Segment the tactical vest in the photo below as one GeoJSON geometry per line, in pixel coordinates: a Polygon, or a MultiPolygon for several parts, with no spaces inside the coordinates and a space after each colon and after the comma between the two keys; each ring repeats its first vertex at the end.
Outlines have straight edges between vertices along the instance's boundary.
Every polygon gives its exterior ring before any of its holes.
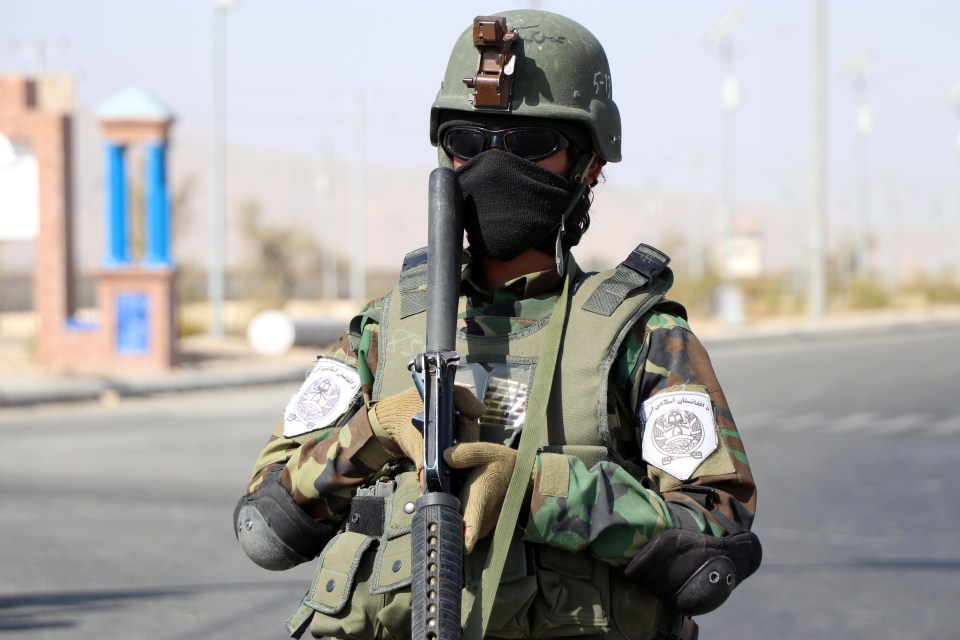
{"type": "MultiPolygon", "coordinates": [[[[602,460],[617,459],[608,427],[607,386],[609,372],[624,337],[641,316],[662,301],[673,280],[665,254],[642,244],[616,269],[593,275],[574,270],[567,322],[551,389],[547,427],[540,450],[576,455],[589,467],[602,460]]],[[[585,554],[572,554],[549,546],[523,543],[519,533],[513,539],[487,630],[488,636],[507,639],[587,636],[615,640],[682,636],[693,625],[621,576],[618,570],[585,554]]],[[[310,625],[313,635],[366,640],[384,638],[407,639],[410,632],[410,529],[413,503],[420,492],[414,473],[399,474],[386,489],[384,529],[373,537],[347,530],[336,536],[321,554],[314,583],[287,628],[296,638],[310,625]]],[[[457,384],[469,384],[488,407],[481,421],[481,439],[512,444],[522,432],[524,411],[550,317],[502,336],[477,336],[458,331],[456,348],[462,360],[456,375],[457,384]]],[[[426,254],[424,249],[407,256],[398,286],[386,297],[379,316],[378,369],[373,391],[374,400],[408,389],[413,383],[406,364],[425,348],[426,254]]],[[[489,546],[487,537],[464,562],[463,623],[468,618],[489,546]]]]}

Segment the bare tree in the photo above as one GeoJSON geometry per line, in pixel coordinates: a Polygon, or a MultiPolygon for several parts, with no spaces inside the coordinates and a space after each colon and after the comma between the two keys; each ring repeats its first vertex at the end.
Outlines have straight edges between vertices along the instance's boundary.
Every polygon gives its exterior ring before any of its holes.
{"type": "Polygon", "coordinates": [[[246,242],[253,250],[252,262],[245,268],[253,293],[260,302],[272,306],[279,306],[294,296],[300,279],[308,276],[312,266],[317,264],[320,248],[316,240],[295,226],[271,224],[262,220],[262,205],[256,198],[248,198],[240,206],[240,229],[246,242]]]}

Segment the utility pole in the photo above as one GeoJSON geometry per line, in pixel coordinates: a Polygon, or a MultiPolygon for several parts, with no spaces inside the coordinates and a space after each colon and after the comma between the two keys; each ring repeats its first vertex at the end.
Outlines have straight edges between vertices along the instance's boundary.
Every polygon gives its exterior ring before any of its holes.
{"type": "Polygon", "coordinates": [[[735,202],[734,189],[734,134],[735,116],[740,104],[741,93],[739,81],[733,71],[733,47],[731,33],[743,17],[743,8],[736,6],[725,12],[705,35],[705,41],[719,53],[724,70],[721,98],[723,121],[722,133],[721,202],[719,221],[720,274],[722,279],[722,285],[717,293],[719,312],[722,321],[727,324],[740,324],[743,320],[743,302],[741,293],[734,280],[732,269],[732,232],[735,202]]]}
{"type": "Polygon", "coordinates": [[[692,190],[693,196],[690,202],[690,216],[689,250],[690,254],[689,265],[691,280],[698,281],[703,279],[705,270],[704,261],[704,243],[703,186],[703,148],[698,143],[692,150],[691,156],[692,190]]]}
{"type": "Polygon", "coordinates": [[[811,202],[809,228],[808,310],[811,317],[820,318],[826,314],[826,275],[825,236],[827,201],[826,143],[827,121],[826,96],[826,43],[827,15],[826,0],[813,0],[812,113],[811,142],[811,202]]]}
{"type": "Polygon", "coordinates": [[[364,95],[360,89],[354,95],[354,101],[352,119],[353,145],[353,163],[350,176],[350,223],[351,249],[349,284],[349,292],[351,300],[360,301],[364,298],[366,274],[365,269],[365,193],[365,136],[366,120],[364,95]]]}
{"type": "Polygon", "coordinates": [[[328,300],[333,300],[339,297],[337,257],[337,217],[335,209],[333,167],[329,145],[329,140],[325,138],[322,144],[321,160],[322,164],[321,172],[315,177],[314,184],[316,192],[319,197],[322,224],[325,229],[324,242],[322,246],[323,276],[322,281],[324,297],[328,300]]]}
{"type": "Polygon", "coordinates": [[[224,337],[223,309],[225,297],[225,246],[226,242],[225,167],[225,22],[228,9],[235,4],[236,0],[214,0],[213,34],[213,128],[211,182],[210,250],[208,272],[208,303],[211,315],[208,331],[211,336],[224,337]]]}
{"type": "Polygon", "coordinates": [[[41,78],[46,75],[47,66],[46,59],[46,47],[44,42],[38,39],[34,43],[34,61],[37,77],[41,78]]]}
{"type": "Polygon", "coordinates": [[[885,290],[891,296],[895,293],[899,274],[899,267],[897,257],[898,246],[896,242],[898,234],[896,213],[898,209],[897,194],[897,187],[895,175],[891,173],[884,181],[886,202],[885,248],[886,264],[885,290]]]}
{"type": "Polygon", "coordinates": [[[53,50],[54,56],[66,50],[69,46],[69,42],[65,37],[61,37],[51,44],[41,38],[34,39],[31,43],[22,42],[18,39],[14,38],[6,42],[0,42],[0,46],[7,48],[23,57],[28,57],[32,60],[33,76],[39,79],[47,76],[49,51],[53,50]]]}
{"type": "MultiPolygon", "coordinates": [[[[960,79],[957,79],[952,85],[948,91],[946,97],[947,106],[952,110],[957,117],[958,126],[956,140],[958,155],[958,162],[957,167],[960,172],[960,79]]],[[[958,201],[958,206],[956,218],[960,223],[960,201],[958,201]]],[[[958,175],[957,190],[960,197],[960,175],[958,175]]],[[[960,246],[954,254],[960,261],[960,246]]],[[[958,272],[960,272],[960,262],[957,263],[958,272]]]]}
{"type": "Polygon", "coordinates": [[[644,217],[644,226],[651,231],[648,234],[651,239],[651,243],[655,246],[662,244],[662,223],[661,206],[656,183],[653,181],[649,182],[644,190],[644,202],[639,206],[644,217]]]}
{"type": "Polygon", "coordinates": [[[857,139],[856,166],[857,200],[856,245],[856,275],[862,278],[868,276],[870,269],[869,242],[870,230],[868,196],[869,195],[867,161],[868,138],[872,132],[873,122],[872,113],[866,102],[866,72],[873,59],[873,54],[868,48],[861,48],[850,57],[844,66],[843,74],[852,83],[857,105],[856,118],[855,122],[857,139]]]}

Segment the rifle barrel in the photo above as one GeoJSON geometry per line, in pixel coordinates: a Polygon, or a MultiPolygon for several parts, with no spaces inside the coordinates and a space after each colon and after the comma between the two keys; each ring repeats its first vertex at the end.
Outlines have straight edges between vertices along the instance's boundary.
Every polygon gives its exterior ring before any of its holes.
{"type": "Polygon", "coordinates": [[[429,198],[427,286],[428,290],[426,351],[454,351],[460,283],[460,269],[463,246],[463,225],[462,198],[456,174],[452,169],[442,167],[432,170],[429,179],[429,198]]]}

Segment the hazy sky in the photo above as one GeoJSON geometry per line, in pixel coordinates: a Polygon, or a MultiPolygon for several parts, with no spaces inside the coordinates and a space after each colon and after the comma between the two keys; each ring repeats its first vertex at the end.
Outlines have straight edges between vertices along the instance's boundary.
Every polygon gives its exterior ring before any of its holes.
{"type": "MultiPolygon", "coordinates": [[[[427,137],[428,110],[441,79],[451,45],[475,15],[531,5],[520,1],[509,7],[472,2],[240,0],[228,13],[228,136],[237,143],[321,154],[324,149],[349,162],[351,110],[358,89],[366,95],[367,161],[430,166],[436,159],[427,137]]],[[[855,143],[853,90],[840,71],[849,54],[866,45],[875,52],[866,87],[876,126],[869,142],[871,199],[881,208],[894,197],[902,216],[960,218],[960,162],[957,151],[958,119],[945,105],[944,92],[960,75],[960,3],[931,0],[897,1],[828,0],[830,191],[835,209],[853,208],[855,143]]],[[[607,169],[608,180],[627,181],[648,189],[687,191],[694,187],[693,159],[699,147],[703,156],[703,187],[709,195],[719,191],[721,122],[719,99],[722,69],[718,56],[704,44],[703,33],[732,3],[705,0],[616,2],[601,0],[575,2],[543,0],[538,7],[571,16],[594,32],[605,46],[612,67],[614,95],[624,118],[623,164],[607,169]]],[[[48,70],[77,72],[79,106],[90,109],[131,84],[141,84],[169,104],[178,115],[180,132],[209,136],[212,120],[212,0],[133,1],[0,0],[0,72],[34,69],[33,42],[45,42],[48,70]]],[[[781,202],[788,197],[804,200],[810,135],[811,1],[740,2],[746,14],[734,33],[735,68],[743,87],[743,102],[736,119],[735,189],[738,199],[781,202]]]]}

